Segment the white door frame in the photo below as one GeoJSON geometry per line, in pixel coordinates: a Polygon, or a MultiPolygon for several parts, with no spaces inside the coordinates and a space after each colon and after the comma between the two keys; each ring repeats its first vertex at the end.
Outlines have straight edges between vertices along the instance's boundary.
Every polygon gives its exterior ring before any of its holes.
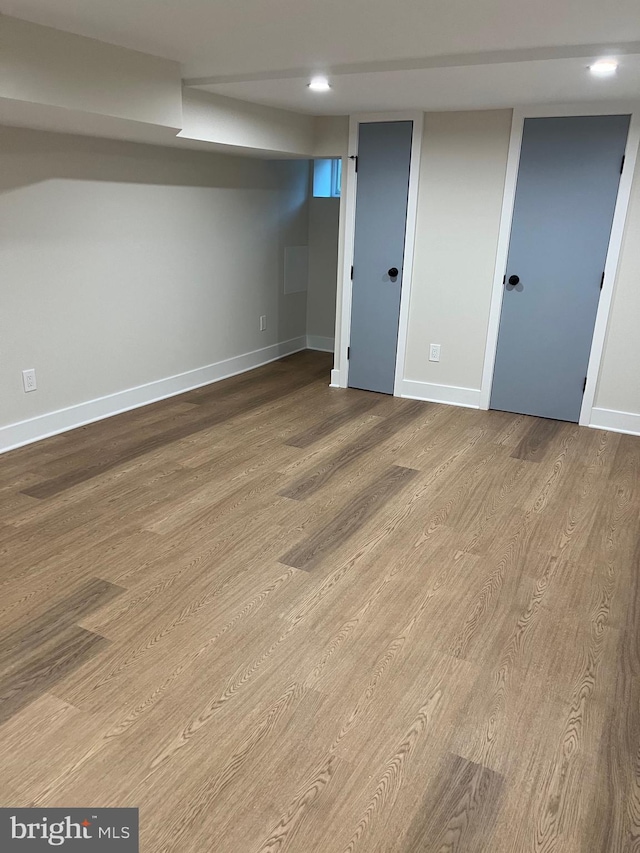
{"type": "MultiPolygon", "coordinates": [[[[420,111],[392,112],[356,114],[350,116],[348,158],[355,158],[358,153],[359,126],[364,123],[402,121],[412,121],[413,125],[403,266],[394,388],[394,395],[399,396],[404,371],[411,285],[412,281],[418,197],[419,171],[422,142],[424,113],[420,111]]],[[[349,367],[347,351],[350,341],[352,293],[351,270],[354,252],[357,179],[354,159],[346,159],[346,179],[343,183],[345,195],[345,206],[344,257],[340,283],[341,307],[336,338],[336,349],[339,354],[338,368],[332,372],[332,384],[347,388],[349,367]]]]}
{"type": "Polygon", "coordinates": [[[503,279],[506,272],[524,123],[526,118],[545,117],[630,114],[631,119],[625,154],[625,165],[621,176],[604,271],[604,279],[598,306],[587,373],[587,380],[579,420],[580,426],[590,424],[617,271],[640,139],[640,104],[636,102],[604,102],[568,105],[535,106],[515,109],[513,115],[498,243],[480,397],[480,409],[489,409],[504,288],[503,279]]]}

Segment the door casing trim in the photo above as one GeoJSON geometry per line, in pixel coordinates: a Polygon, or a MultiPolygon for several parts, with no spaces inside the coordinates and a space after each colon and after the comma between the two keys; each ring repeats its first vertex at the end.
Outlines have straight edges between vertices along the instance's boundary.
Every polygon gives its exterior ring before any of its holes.
{"type": "MultiPolygon", "coordinates": [[[[413,121],[403,267],[394,386],[394,396],[400,396],[404,371],[408,326],[411,284],[412,284],[420,167],[424,116],[423,111],[400,111],[394,112],[354,114],[350,115],[348,157],[357,157],[358,150],[359,125],[363,123],[405,121],[413,121]]],[[[340,311],[336,319],[336,361],[332,375],[332,386],[346,388],[348,384],[349,363],[346,352],[350,342],[352,294],[351,268],[354,254],[357,177],[354,160],[347,159],[343,170],[344,212],[344,250],[343,263],[339,278],[340,311]]]]}
{"type": "Polygon", "coordinates": [[[525,118],[629,114],[631,118],[625,153],[625,165],[620,179],[605,267],[603,284],[597,311],[587,372],[587,380],[578,424],[588,426],[591,420],[618,267],[640,140],[640,108],[637,102],[604,102],[567,105],[534,106],[514,109],[508,154],[501,216],[480,394],[480,409],[489,409],[504,289],[503,280],[506,270],[524,125],[525,118]]]}

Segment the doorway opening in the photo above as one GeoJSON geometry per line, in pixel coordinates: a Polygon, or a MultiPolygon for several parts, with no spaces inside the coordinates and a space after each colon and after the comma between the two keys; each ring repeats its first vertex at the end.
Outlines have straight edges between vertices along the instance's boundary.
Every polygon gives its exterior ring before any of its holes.
{"type": "Polygon", "coordinates": [[[308,210],[308,255],[309,261],[306,318],[308,348],[328,352],[335,352],[336,295],[337,291],[339,234],[342,176],[342,158],[322,158],[311,161],[310,188],[308,210]]]}

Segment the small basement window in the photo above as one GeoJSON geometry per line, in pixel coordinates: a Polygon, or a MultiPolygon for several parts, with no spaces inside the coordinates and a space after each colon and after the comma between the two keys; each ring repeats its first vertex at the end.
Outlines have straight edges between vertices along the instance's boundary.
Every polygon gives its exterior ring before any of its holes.
{"type": "Polygon", "coordinates": [[[313,161],[313,197],[329,197],[340,198],[340,193],[342,173],[342,161],[340,157],[333,159],[317,159],[313,161]]]}

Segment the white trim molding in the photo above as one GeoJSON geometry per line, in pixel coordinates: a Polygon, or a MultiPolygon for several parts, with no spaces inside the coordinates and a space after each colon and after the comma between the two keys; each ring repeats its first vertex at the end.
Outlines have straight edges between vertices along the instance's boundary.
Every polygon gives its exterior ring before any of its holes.
{"type": "Polygon", "coordinates": [[[377,122],[411,121],[413,125],[405,237],[403,269],[394,391],[394,395],[398,395],[404,369],[414,254],[416,222],[424,115],[423,111],[394,112],[355,114],[350,116],[348,157],[345,161],[344,196],[344,255],[337,296],[340,301],[340,320],[338,337],[340,348],[338,356],[338,387],[348,387],[348,366],[347,351],[350,340],[352,293],[351,271],[354,251],[357,180],[354,162],[358,149],[359,124],[377,122]]]}
{"type": "Polygon", "coordinates": [[[307,335],[306,339],[307,349],[325,352],[329,352],[333,353],[335,348],[335,341],[333,337],[329,337],[313,335],[307,335]]]}
{"type": "Polygon", "coordinates": [[[0,427],[0,454],[48,437],[192,390],[253,369],[304,349],[307,344],[306,337],[301,336],[209,365],[81,403],[19,422],[0,427]]]}
{"type": "Polygon", "coordinates": [[[414,380],[403,379],[399,384],[397,396],[412,399],[439,403],[443,404],[476,409],[480,408],[480,390],[464,387],[444,385],[414,380]]]}
{"type": "Polygon", "coordinates": [[[410,298],[412,286],[415,249],[419,188],[420,167],[421,161],[424,118],[424,112],[414,114],[407,206],[402,283],[400,298],[400,304],[394,389],[394,396],[400,396],[405,366],[409,321],[410,298]]]}
{"type": "Polygon", "coordinates": [[[341,388],[340,381],[340,371],[337,369],[332,369],[331,372],[330,387],[335,388],[341,388]]]}
{"type": "Polygon", "coordinates": [[[630,200],[640,141],[640,112],[637,108],[631,115],[631,120],[625,153],[624,166],[620,180],[604,273],[602,288],[597,312],[587,373],[587,379],[579,421],[580,425],[589,425],[594,419],[594,405],[598,378],[605,345],[606,334],[621,253],[625,227],[630,200]]]}
{"type": "Polygon", "coordinates": [[[521,112],[514,110],[513,112],[502,205],[492,291],[480,396],[480,406],[483,410],[489,408],[495,361],[498,335],[504,288],[503,283],[507,262],[518,172],[524,120],[521,112]]]}
{"type": "Polygon", "coordinates": [[[631,119],[625,154],[625,164],[620,181],[605,266],[603,285],[597,312],[587,373],[587,380],[579,420],[580,425],[595,426],[596,412],[608,412],[593,408],[598,377],[603,353],[607,327],[621,251],[623,237],[640,140],[640,105],[636,102],[604,102],[566,105],[535,106],[514,110],[509,148],[498,243],[480,396],[480,408],[489,409],[504,288],[503,281],[506,270],[524,124],[525,118],[564,116],[629,114],[631,119]]]}
{"type": "Polygon", "coordinates": [[[640,436],[640,414],[601,408],[592,408],[591,420],[588,425],[592,428],[640,436]]]}

